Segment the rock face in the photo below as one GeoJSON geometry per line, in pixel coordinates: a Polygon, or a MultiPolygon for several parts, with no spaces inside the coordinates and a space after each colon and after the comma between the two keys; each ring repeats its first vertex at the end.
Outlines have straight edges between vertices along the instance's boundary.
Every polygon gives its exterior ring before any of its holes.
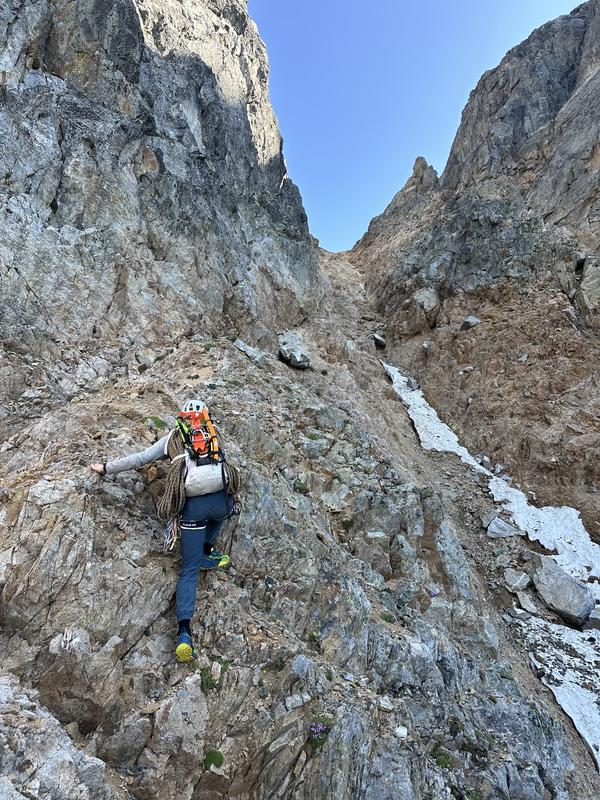
{"type": "Polygon", "coordinates": [[[0,796],[6,800],[16,800],[33,795],[57,797],[93,797],[99,800],[124,800],[127,796],[118,775],[99,759],[88,756],[74,744],[55,718],[46,710],[39,706],[37,691],[23,689],[16,678],[1,676],[0,681],[0,739],[3,751],[0,781],[0,796]]]}
{"type": "MultiPolygon", "coordinates": [[[[118,338],[122,346],[175,343],[180,336],[230,329],[270,340],[278,326],[299,319],[299,302],[316,289],[316,262],[299,193],[286,172],[277,125],[268,98],[268,67],[264,48],[242,0],[185,3],[150,0],[26,0],[0,8],[0,139],[0,209],[3,312],[0,333],[6,348],[2,361],[21,385],[77,381],[74,351],[118,338]],[[33,350],[62,366],[56,375],[47,365],[28,365],[23,355],[33,350]]],[[[6,381],[1,413],[19,388],[6,381]]]]}
{"type": "Polygon", "coordinates": [[[581,285],[586,264],[591,297],[585,303],[592,309],[597,301],[595,252],[600,232],[599,177],[598,169],[600,125],[594,110],[600,97],[600,55],[597,44],[600,30],[600,5],[594,0],[535,31],[526,41],[508,53],[497,68],[483,75],[467,104],[443,175],[440,179],[421,157],[416,161],[412,177],[382,215],[371,222],[368,232],[352,251],[355,260],[370,270],[372,285],[383,310],[400,325],[404,318],[403,302],[417,291],[431,286],[444,296],[458,291],[487,287],[503,278],[541,276],[547,271],[577,298],[587,291],[581,285]]]}
{"type": "Polygon", "coordinates": [[[593,0],[540,28],[482,77],[469,99],[444,172],[439,178],[422,157],[416,160],[412,177],[351,251],[351,259],[365,272],[367,285],[387,323],[391,356],[420,381],[431,404],[448,419],[472,452],[483,452],[505,463],[512,476],[535,491],[543,504],[563,503],[581,508],[589,528],[600,537],[595,488],[600,478],[600,428],[597,361],[600,357],[598,243],[600,239],[600,123],[594,110],[600,105],[600,2],[593,0]],[[476,315],[483,324],[455,335],[466,315],[476,315]],[[437,298],[428,314],[422,298],[437,298]],[[423,351],[424,335],[430,345],[423,351]]]}
{"type": "MultiPolygon", "coordinates": [[[[490,511],[477,486],[446,478],[446,463],[423,454],[401,404],[387,384],[372,335],[386,326],[375,318],[357,271],[344,258],[320,252],[318,267],[298,194],[285,174],[280,139],[267,98],[265,52],[242,0],[22,0],[0,10],[0,128],[3,134],[0,239],[3,350],[0,371],[4,433],[0,450],[0,791],[8,797],[195,800],[354,800],[446,800],[450,797],[585,800],[600,793],[590,757],[528,670],[526,653],[516,650],[496,609],[485,553],[490,546],[518,548],[521,536],[490,541],[479,523],[490,511]],[[228,573],[202,575],[192,628],[199,659],[189,666],[174,661],[177,555],[163,553],[155,508],[165,473],[164,463],[106,478],[90,473],[89,463],[146,447],[173,425],[179,401],[195,394],[206,400],[244,483],[242,515],[226,525],[220,544],[233,560],[228,573]],[[311,369],[293,370],[278,359],[277,331],[294,328],[310,356],[311,369]]],[[[438,196],[437,177],[420,163],[406,213],[417,215],[438,196]]],[[[435,331],[444,298],[437,289],[419,294],[413,316],[435,331]]]]}

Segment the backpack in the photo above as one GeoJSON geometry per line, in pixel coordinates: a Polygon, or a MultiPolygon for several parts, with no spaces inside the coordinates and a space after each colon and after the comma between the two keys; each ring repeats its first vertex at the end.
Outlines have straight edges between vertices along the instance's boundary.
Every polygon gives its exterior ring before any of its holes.
{"type": "Polygon", "coordinates": [[[239,475],[236,468],[228,463],[208,411],[205,407],[200,411],[180,412],[176,422],[176,429],[182,439],[186,464],[185,492],[188,497],[207,494],[227,489],[229,494],[236,495],[239,489],[239,475]]]}

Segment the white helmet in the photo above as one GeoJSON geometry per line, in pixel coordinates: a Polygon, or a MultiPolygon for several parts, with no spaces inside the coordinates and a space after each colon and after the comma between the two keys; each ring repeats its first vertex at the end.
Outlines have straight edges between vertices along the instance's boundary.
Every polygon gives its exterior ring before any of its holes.
{"type": "Polygon", "coordinates": [[[181,411],[185,413],[194,412],[200,412],[206,410],[207,408],[206,404],[202,401],[198,399],[189,399],[181,406],[181,411]]]}

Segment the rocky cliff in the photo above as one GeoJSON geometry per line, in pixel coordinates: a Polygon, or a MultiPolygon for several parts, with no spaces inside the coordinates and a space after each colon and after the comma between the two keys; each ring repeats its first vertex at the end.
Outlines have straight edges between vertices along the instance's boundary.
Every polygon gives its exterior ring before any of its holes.
{"type": "MultiPolygon", "coordinates": [[[[0,796],[7,798],[249,800],[334,798],[342,800],[502,800],[587,800],[600,792],[592,737],[582,739],[539,679],[545,667],[513,629],[526,613],[513,607],[503,570],[520,571],[519,590],[540,624],[557,623],[556,609],[527,588],[535,567],[525,536],[491,537],[488,524],[507,525],[481,478],[451,455],[424,453],[403,404],[385,377],[372,334],[383,325],[354,266],[341,256],[313,252],[299,195],[285,174],[280,140],[267,97],[264,50],[242,1],[22,0],[0,11],[3,83],[0,105],[3,175],[1,204],[3,443],[0,447],[0,796]],[[227,573],[203,575],[193,627],[200,658],[191,667],[174,662],[174,594],[178,557],[163,553],[155,511],[164,465],[102,479],[90,473],[88,463],[143,447],[172,423],[180,400],[192,393],[205,397],[244,479],[243,512],[226,527],[222,543],[234,563],[227,573]],[[311,366],[297,371],[278,358],[275,335],[283,325],[294,326],[311,366]]],[[[412,211],[442,203],[437,178],[421,164],[413,181],[412,211]]]]}
{"type": "Polygon", "coordinates": [[[150,0],[23,0],[0,8],[0,138],[0,208],[3,312],[0,333],[4,342],[3,366],[18,382],[5,381],[1,416],[27,384],[40,400],[40,385],[58,385],[65,399],[123,357],[127,349],[177,341],[183,334],[243,331],[257,339],[273,337],[279,325],[302,319],[302,307],[316,291],[316,262],[299,193],[287,175],[277,126],[268,98],[268,71],[265,50],[243,2],[161,3],[150,0]],[[88,349],[103,360],[83,364],[80,355],[88,349]],[[32,364],[30,353],[49,353],[49,359],[32,364]]]}
{"type": "Polygon", "coordinates": [[[599,123],[596,109],[600,101],[600,4],[594,0],[541,27],[482,77],[469,99],[442,177],[420,157],[409,180],[352,250],[351,259],[363,271],[379,311],[385,316],[391,341],[400,344],[394,355],[423,385],[431,401],[459,431],[474,452],[488,453],[546,503],[567,502],[581,508],[592,531],[600,537],[597,509],[600,445],[598,376],[600,302],[599,211],[599,123]],[[475,315],[482,323],[468,331],[458,330],[467,315],[475,315]]]}

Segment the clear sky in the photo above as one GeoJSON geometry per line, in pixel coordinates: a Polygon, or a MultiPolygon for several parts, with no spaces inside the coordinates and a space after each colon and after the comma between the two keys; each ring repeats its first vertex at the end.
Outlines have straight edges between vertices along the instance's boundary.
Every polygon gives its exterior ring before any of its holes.
{"type": "Polygon", "coordinates": [[[576,7],[577,0],[382,0],[369,3],[364,0],[249,0],[249,9],[269,50],[271,99],[284,137],[284,151],[290,176],[300,186],[312,233],[330,250],[349,249],[365,231],[371,218],[381,212],[410,175],[415,158],[421,154],[441,173],[468,96],[483,72],[497,65],[508,49],[522,41],[537,26],[576,7]]]}

